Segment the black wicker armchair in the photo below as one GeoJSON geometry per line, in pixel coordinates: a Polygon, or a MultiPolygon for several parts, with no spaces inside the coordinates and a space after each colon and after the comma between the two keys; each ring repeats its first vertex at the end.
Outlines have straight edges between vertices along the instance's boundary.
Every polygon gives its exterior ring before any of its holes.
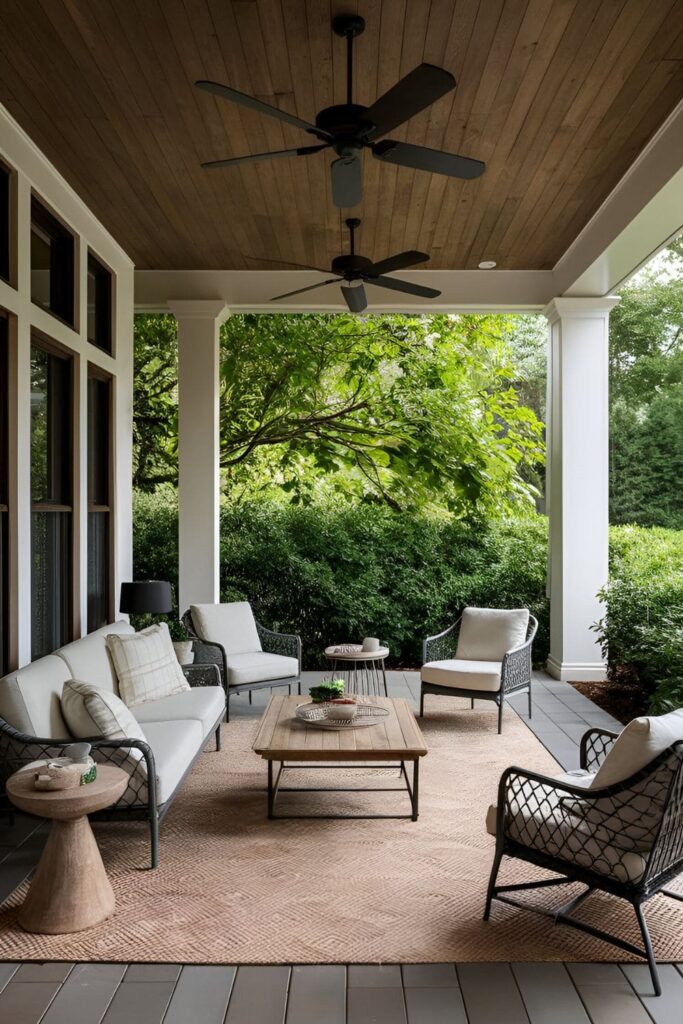
{"type": "Polygon", "coordinates": [[[297,693],[301,695],[301,666],[302,648],[300,636],[280,633],[268,629],[254,619],[254,621],[263,653],[277,655],[297,660],[297,672],[278,678],[263,679],[253,682],[232,682],[230,672],[230,658],[224,646],[215,640],[204,639],[200,636],[193,620],[191,608],[182,615],[182,621],[193,641],[193,648],[195,655],[195,664],[212,664],[218,667],[223,685],[226,691],[227,721],[230,721],[230,697],[243,692],[248,692],[250,704],[252,691],[267,688],[286,686],[291,695],[293,685],[297,688],[297,693]]]}
{"type": "MultiPolygon", "coordinates": [[[[658,892],[682,901],[683,896],[664,887],[683,870],[683,742],[676,742],[630,778],[613,786],[590,789],[515,767],[507,768],[499,783],[496,825],[496,848],[483,917],[488,920],[493,899],[550,916],[558,923],[570,925],[647,960],[656,996],[661,993],[656,963],[642,906],[658,892]],[[594,891],[604,891],[629,902],[633,906],[643,942],[642,948],[573,917],[572,912],[594,891]],[[569,883],[582,882],[586,888],[557,911],[532,907],[508,894],[569,883]],[[500,887],[495,883],[503,855],[519,858],[562,876],[500,887]]],[[[595,773],[617,737],[615,733],[593,728],[584,734],[581,745],[581,767],[595,773]]]]}
{"type": "MultiPolygon", "coordinates": [[[[147,742],[137,739],[106,739],[97,737],[87,740],[91,745],[91,754],[96,762],[121,767],[129,776],[129,784],[122,798],[113,806],[90,816],[94,820],[115,820],[122,819],[149,822],[151,851],[151,868],[158,867],[159,832],[160,825],[171,805],[179,786],[165,803],[158,803],[156,784],[151,783],[157,776],[153,751],[147,742]]],[[[74,743],[73,739],[58,740],[33,736],[20,732],[0,717],[0,792],[4,793],[4,785],[9,776],[31,762],[43,759],[52,759],[62,756],[66,747],[74,743]]],[[[190,665],[182,668],[191,687],[220,685],[220,672],[214,665],[190,665]]],[[[216,750],[220,749],[220,724],[223,718],[222,712],[214,727],[216,750]]],[[[191,768],[189,763],[183,779],[191,768]]]]}
{"type": "MultiPolygon", "coordinates": [[[[502,732],[504,700],[513,694],[527,692],[529,718],[532,713],[532,646],[538,627],[538,621],[530,614],[524,643],[504,653],[500,666],[499,685],[496,679],[495,689],[478,689],[476,684],[459,686],[457,673],[453,678],[453,684],[441,685],[433,680],[434,674],[429,671],[435,664],[455,662],[462,617],[441,633],[427,638],[423,643],[423,669],[421,675],[420,716],[424,716],[424,699],[426,694],[469,697],[473,708],[475,699],[495,701],[498,706],[498,734],[502,732]]],[[[446,667],[442,672],[449,673],[446,667]]]]}

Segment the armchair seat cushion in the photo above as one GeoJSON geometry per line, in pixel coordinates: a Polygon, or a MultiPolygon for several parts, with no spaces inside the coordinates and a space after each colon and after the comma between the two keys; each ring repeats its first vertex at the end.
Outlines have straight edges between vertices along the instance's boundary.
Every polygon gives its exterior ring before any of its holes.
{"type": "Polygon", "coordinates": [[[477,690],[496,692],[501,688],[501,662],[458,659],[429,662],[421,668],[421,682],[456,689],[477,690]]]}
{"type": "Polygon", "coordinates": [[[229,686],[237,686],[299,676],[298,659],[259,651],[255,652],[232,654],[227,654],[226,659],[228,677],[227,682],[229,686]]]}
{"type": "Polygon", "coordinates": [[[208,686],[206,687],[197,687],[153,701],[134,706],[131,711],[138,723],[144,725],[148,722],[166,722],[188,720],[200,721],[204,737],[211,731],[218,717],[225,712],[226,697],[223,688],[218,686],[208,686]]]}

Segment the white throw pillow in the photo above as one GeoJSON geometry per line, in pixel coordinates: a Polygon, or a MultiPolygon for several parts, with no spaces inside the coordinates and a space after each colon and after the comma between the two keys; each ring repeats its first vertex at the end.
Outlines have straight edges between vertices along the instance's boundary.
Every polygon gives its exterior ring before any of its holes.
{"type": "Polygon", "coordinates": [[[596,774],[591,788],[599,788],[616,784],[624,781],[643,768],[677,741],[683,741],[683,708],[661,716],[643,717],[634,719],[624,728],[608,753],[596,774]]]}
{"type": "Polygon", "coordinates": [[[469,607],[463,611],[456,654],[457,660],[482,661],[501,661],[506,653],[525,642],[530,612],[526,609],[488,609],[469,607]]]}
{"type": "Polygon", "coordinates": [[[176,657],[167,624],[159,623],[137,633],[126,635],[111,634],[107,636],[107,646],[110,652],[118,679],[120,695],[126,705],[131,707],[163,698],[190,688],[176,657]]]}
{"type": "MultiPolygon", "coordinates": [[[[120,698],[110,691],[82,682],[71,680],[64,684],[61,696],[62,714],[73,736],[82,739],[100,736],[107,739],[146,739],[141,726],[120,698]]],[[[143,756],[141,751],[133,749],[129,752],[135,760],[143,756]]]]}

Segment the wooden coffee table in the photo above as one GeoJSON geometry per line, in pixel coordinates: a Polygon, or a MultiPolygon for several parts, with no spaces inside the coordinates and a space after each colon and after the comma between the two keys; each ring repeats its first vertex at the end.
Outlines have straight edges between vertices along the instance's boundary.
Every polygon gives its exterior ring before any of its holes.
{"type": "Polygon", "coordinates": [[[308,725],[295,718],[296,705],[308,702],[308,698],[299,696],[273,696],[264,712],[253,748],[268,763],[268,818],[396,818],[418,820],[419,760],[429,752],[410,704],[406,700],[375,696],[363,700],[388,709],[389,715],[378,724],[368,727],[327,730],[308,725]],[[277,795],[284,792],[380,792],[407,791],[412,811],[407,814],[275,814],[277,795]],[[284,772],[293,769],[367,768],[375,765],[384,767],[392,766],[400,771],[403,784],[398,787],[286,787],[281,784],[284,772]],[[406,762],[412,762],[412,783],[406,769],[406,762]],[[278,771],[274,773],[274,764],[279,764],[278,771]]]}
{"type": "Polygon", "coordinates": [[[114,804],[125,792],[129,779],[127,773],[115,766],[98,765],[97,777],[92,783],[61,791],[39,791],[34,788],[34,772],[29,770],[16,773],[6,781],[7,793],[13,804],[25,812],[53,820],[52,828],[26,898],[19,912],[18,922],[25,931],[48,934],[61,934],[75,932],[94,926],[114,914],[115,900],[87,815],[114,804]]]}

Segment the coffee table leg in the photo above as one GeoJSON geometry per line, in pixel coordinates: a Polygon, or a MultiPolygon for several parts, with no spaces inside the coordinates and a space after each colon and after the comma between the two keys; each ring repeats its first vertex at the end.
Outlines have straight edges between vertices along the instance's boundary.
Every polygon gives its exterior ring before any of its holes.
{"type": "Polygon", "coordinates": [[[419,790],[419,758],[415,758],[413,764],[413,780],[411,800],[412,808],[412,820],[417,822],[418,818],[419,790]]]}

